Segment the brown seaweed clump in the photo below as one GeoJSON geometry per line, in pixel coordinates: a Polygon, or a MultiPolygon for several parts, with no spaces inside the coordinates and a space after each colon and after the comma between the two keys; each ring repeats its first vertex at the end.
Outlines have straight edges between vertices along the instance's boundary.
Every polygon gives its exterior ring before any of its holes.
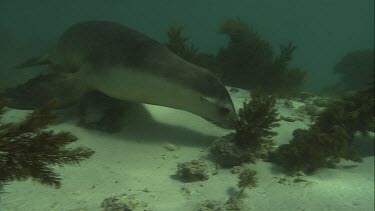
{"type": "Polygon", "coordinates": [[[168,36],[168,41],[165,45],[172,51],[182,58],[190,62],[193,62],[197,56],[198,49],[193,46],[195,45],[191,44],[190,46],[186,43],[191,39],[187,37],[183,37],[182,33],[183,29],[182,27],[170,27],[170,28],[167,34],[168,36]]]}
{"type": "Polygon", "coordinates": [[[373,128],[375,112],[374,109],[374,87],[372,86],[367,89],[359,91],[352,95],[343,97],[329,105],[325,111],[321,113],[317,119],[316,125],[323,129],[328,129],[334,125],[339,125],[343,127],[351,138],[351,140],[353,139],[355,132],[360,131],[363,135],[367,135],[373,128]]]}
{"type": "Polygon", "coordinates": [[[252,189],[250,188],[256,187],[257,184],[256,171],[247,168],[241,171],[238,177],[239,179],[239,181],[237,185],[240,190],[238,196],[238,198],[242,197],[245,189],[247,188],[252,189]]]}
{"type": "Polygon", "coordinates": [[[273,144],[271,138],[277,134],[276,132],[272,131],[272,128],[277,127],[279,119],[277,117],[278,113],[274,107],[276,101],[275,97],[263,95],[255,92],[252,95],[252,100],[249,102],[245,102],[243,107],[239,112],[239,120],[236,127],[236,132],[227,135],[214,142],[211,148],[211,150],[217,163],[223,167],[231,167],[248,162],[254,162],[258,158],[266,158],[268,151],[272,149],[273,144]]]}
{"type": "Polygon", "coordinates": [[[358,162],[361,161],[360,154],[355,149],[353,145],[354,134],[358,131],[365,135],[371,130],[373,130],[374,118],[374,101],[373,88],[358,92],[354,95],[347,97],[332,103],[319,115],[316,122],[308,130],[298,129],[293,132],[293,139],[287,144],[280,146],[270,157],[272,161],[282,166],[290,172],[303,171],[306,173],[312,173],[318,169],[324,167],[337,163],[341,158],[358,162]]]}
{"type": "Polygon", "coordinates": [[[374,64],[374,49],[361,49],[363,50],[358,50],[350,52],[343,56],[339,62],[334,66],[334,73],[338,74],[343,85],[343,90],[360,90],[364,88],[368,83],[370,83],[373,78],[374,70],[375,69],[374,64]]]}
{"type": "Polygon", "coordinates": [[[257,184],[256,171],[252,170],[248,168],[246,168],[242,170],[238,176],[239,181],[238,182],[237,186],[239,189],[238,194],[232,196],[226,201],[207,200],[200,204],[198,209],[196,210],[201,211],[221,211],[236,210],[241,211],[250,210],[245,204],[242,198],[244,194],[244,190],[247,188],[251,189],[252,188],[256,187],[257,184]]]}
{"type": "Polygon", "coordinates": [[[269,96],[263,95],[258,92],[253,92],[251,96],[251,101],[247,103],[244,101],[243,106],[239,111],[239,121],[236,127],[235,140],[236,144],[244,148],[249,148],[253,152],[258,151],[262,148],[263,144],[268,142],[274,136],[278,134],[271,129],[279,126],[279,119],[277,118],[278,114],[275,107],[276,99],[274,96],[269,96]]]}
{"type": "MultiPolygon", "coordinates": [[[[56,103],[52,102],[45,106],[37,109],[27,116],[26,119],[17,124],[13,123],[4,124],[0,124],[0,185],[16,180],[25,180],[30,178],[37,182],[58,188],[61,186],[61,179],[59,174],[53,171],[52,166],[56,165],[61,166],[68,164],[77,164],[81,161],[86,159],[92,156],[94,152],[86,147],[67,148],[68,144],[75,142],[77,138],[68,132],[60,132],[56,133],[52,131],[45,131],[48,125],[57,117],[50,112],[54,109],[56,103]]],[[[3,113],[4,103],[0,108],[0,115],[3,113]]]]}
{"type": "Polygon", "coordinates": [[[224,75],[224,83],[228,83],[229,85],[246,89],[254,88],[259,85],[259,80],[263,71],[269,69],[273,61],[274,53],[271,45],[265,40],[256,31],[251,28],[244,22],[238,19],[227,19],[221,26],[219,30],[221,34],[227,35],[229,39],[228,45],[220,49],[217,56],[224,75]]]}
{"type": "Polygon", "coordinates": [[[298,129],[293,132],[293,139],[287,144],[281,145],[275,153],[270,156],[270,160],[279,164],[291,173],[302,171],[306,173],[311,173],[322,167],[327,166],[332,162],[337,162],[339,158],[349,159],[355,161],[360,161],[360,159],[350,144],[350,137],[342,127],[336,125],[329,132],[324,132],[318,127],[313,127],[307,130],[298,129]]]}
{"type": "Polygon", "coordinates": [[[333,73],[339,77],[339,81],[323,88],[321,91],[322,94],[336,97],[343,94],[350,92],[362,90],[366,88],[372,81],[372,86],[373,84],[375,67],[374,64],[374,49],[361,49],[346,53],[335,65],[333,69],[333,73]]]}
{"type": "Polygon", "coordinates": [[[182,58],[189,62],[194,64],[205,68],[211,71],[220,78],[222,77],[219,65],[216,56],[212,54],[204,53],[199,51],[199,49],[192,44],[189,45],[190,38],[183,36],[183,27],[170,27],[170,28],[167,34],[168,38],[166,45],[170,50],[182,58]]]}
{"type": "Polygon", "coordinates": [[[262,38],[260,34],[250,27],[244,22],[238,19],[227,19],[222,25],[220,29],[221,33],[229,37],[229,42],[226,47],[221,48],[217,56],[217,61],[220,61],[220,68],[224,75],[223,82],[232,86],[239,87],[245,89],[256,89],[260,88],[269,94],[280,96],[289,96],[298,92],[302,88],[307,73],[299,68],[291,68],[289,64],[297,47],[291,41],[286,45],[280,45],[280,51],[279,55],[275,56],[274,51],[270,43],[262,38]]]}
{"type": "Polygon", "coordinates": [[[290,67],[290,62],[297,47],[291,42],[285,45],[280,45],[280,53],[276,56],[271,45],[267,40],[263,39],[261,35],[242,21],[238,19],[227,19],[221,26],[219,30],[221,34],[227,35],[230,41],[215,54],[209,54],[200,52],[193,44],[188,45],[189,38],[182,35],[183,27],[171,27],[168,33],[168,41],[166,45],[169,49],[184,59],[192,63],[210,70],[222,80],[224,84],[245,89],[262,89],[269,94],[285,97],[294,95],[299,92],[305,82],[306,72],[299,68],[290,67]]]}

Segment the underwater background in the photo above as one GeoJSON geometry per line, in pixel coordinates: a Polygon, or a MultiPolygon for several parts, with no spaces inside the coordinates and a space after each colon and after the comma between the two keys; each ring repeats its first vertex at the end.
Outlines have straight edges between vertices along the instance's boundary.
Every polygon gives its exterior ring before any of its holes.
{"type": "Polygon", "coordinates": [[[287,0],[283,1],[271,0],[262,1],[258,0],[219,1],[211,0],[202,1],[198,0],[185,1],[179,0],[174,1],[164,0],[153,1],[147,0],[114,0],[107,2],[96,0],[84,0],[80,1],[68,0],[64,1],[24,0],[1,0],[0,5],[0,53],[1,57],[0,66],[0,86],[7,86],[30,77],[31,71],[15,71],[11,67],[32,56],[36,56],[46,51],[51,44],[67,27],[76,22],[84,20],[98,19],[113,20],[124,24],[162,42],[167,40],[166,33],[171,26],[184,26],[184,32],[201,52],[216,53],[220,47],[225,45],[227,37],[218,33],[219,27],[227,18],[239,18],[257,31],[277,49],[279,45],[292,41],[297,47],[292,63],[308,72],[306,86],[308,90],[316,90],[333,83],[338,77],[331,72],[334,66],[347,52],[361,49],[374,48],[374,0],[353,1],[349,0],[321,0],[313,1],[287,0]]]}
{"type": "MultiPolygon", "coordinates": [[[[234,1],[196,0],[185,1],[179,0],[70,0],[58,1],[36,0],[0,0],[0,211],[219,211],[240,210],[271,211],[275,210],[296,211],[370,211],[374,210],[374,122],[375,118],[374,83],[374,0],[238,0],[234,1]],[[123,92],[125,76],[102,78],[89,68],[89,74],[71,78],[52,61],[35,58],[48,52],[61,34],[74,23],[90,20],[105,20],[119,23],[142,33],[166,46],[156,45],[156,53],[147,45],[124,62],[125,67],[135,59],[135,67],[144,67],[138,55],[152,55],[159,59],[147,57],[144,62],[159,71],[176,61],[182,61],[183,67],[165,69],[174,83],[161,84],[151,76],[150,83],[135,77],[127,81],[136,87],[129,92],[123,92]],[[92,75],[97,76],[98,83],[86,90],[80,82],[90,81],[92,75]],[[101,89],[100,84],[116,84],[107,89],[101,89]],[[208,73],[190,63],[208,69],[214,74],[208,73]],[[186,95],[185,90],[194,90],[194,95],[186,95]],[[191,66],[197,75],[190,78],[191,66]],[[139,103],[128,101],[132,95],[139,103]],[[186,61],[176,59],[172,52],[186,61]]],[[[106,22],[87,22],[77,27],[93,26],[90,38],[103,34],[108,35],[104,48],[95,41],[94,49],[106,53],[104,58],[116,59],[117,41],[112,34],[97,30],[98,25],[123,32],[131,42],[120,43],[127,49],[135,42],[142,45],[149,39],[134,39],[142,36],[106,22]]],[[[113,73],[116,69],[106,68],[113,73]]]]}

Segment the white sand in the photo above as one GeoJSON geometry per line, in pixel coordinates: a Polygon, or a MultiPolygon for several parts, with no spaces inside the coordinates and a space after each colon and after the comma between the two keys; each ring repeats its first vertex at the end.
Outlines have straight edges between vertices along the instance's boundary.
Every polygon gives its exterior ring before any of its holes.
{"type": "MultiPolygon", "coordinates": [[[[227,200],[230,194],[236,193],[237,175],[232,174],[226,169],[220,169],[217,175],[211,175],[208,181],[189,183],[184,183],[173,179],[177,163],[202,158],[206,158],[209,153],[207,149],[210,144],[215,138],[226,134],[230,131],[219,128],[191,114],[177,110],[154,106],[145,106],[155,121],[133,114],[121,133],[110,134],[78,127],[72,122],[65,122],[52,127],[58,131],[69,131],[79,138],[76,144],[92,148],[96,152],[93,157],[77,166],[68,166],[56,169],[62,176],[62,188],[54,189],[31,181],[13,182],[4,187],[8,193],[1,194],[0,211],[93,211],[100,210],[100,204],[105,198],[124,193],[133,194],[140,200],[147,202],[152,211],[192,211],[197,210],[197,206],[206,199],[223,201],[227,200]],[[172,144],[180,148],[174,151],[168,151],[162,146],[167,143],[172,144]]],[[[374,154],[371,150],[362,163],[342,162],[339,169],[321,169],[315,175],[303,177],[310,182],[294,183],[291,178],[282,184],[277,182],[285,176],[277,166],[261,161],[254,165],[247,165],[257,171],[259,183],[257,187],[246,191],[245,203],[251,210],[262,211],[284,210],[293,211],[337,211],[369,211],[374,210],[374,154]]],[[[298,121],[292,123],[282,121],[280,127],[275,130],[279,133],[274,140],[279,144],[288,142],[294,129],[307,127],[305,123],[298,121]]],[[[241,91],[233,95],[234,101],[237,107],[242,106],[242,101],[248,97],[247,92],[241,91]]],[[[12,110],[6,114],[6,120],[19,119],[25,112],[12,110]]],[[[373,133],[371,137],[361,138],[367,149],[373,146],[373,133]]],[[[281,115],[289,116],[294,112],[284,108],[280,108],[281,115]]]]}

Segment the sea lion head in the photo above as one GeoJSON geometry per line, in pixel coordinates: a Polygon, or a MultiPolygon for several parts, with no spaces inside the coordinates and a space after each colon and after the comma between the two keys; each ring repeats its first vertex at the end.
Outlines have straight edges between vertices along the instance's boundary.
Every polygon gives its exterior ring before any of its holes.
{"type": "Polygon", "coordinates": [[[217,100],[218,99],[213,98],[201,97],[200,100],[201,108],[203,108],[204,113],[199,115],[208,121],[220,127],[228,129],[234,129],[237,121],[238,119],[236,112],[231,99],[230,98],[217,100]]]}
{"type": "Polygon", "coordinates": [[[234,129],[238,120],[237,113],[229,93],[225,87],[217,77],[209,71],[201,67],[190,65],[186,68],[190,68],[190,73],[188,77],[184,77],[184,79],[179,82],[188,90],[178,92],[187,100],[181,99],[180,101],[184,102],[181,109],[191,112],[220,127],[228,129],[234,129]]]}

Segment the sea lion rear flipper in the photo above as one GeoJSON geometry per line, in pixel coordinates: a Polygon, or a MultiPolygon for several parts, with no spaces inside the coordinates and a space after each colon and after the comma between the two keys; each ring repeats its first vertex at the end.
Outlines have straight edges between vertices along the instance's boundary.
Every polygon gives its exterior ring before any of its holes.
{"type": "Polygon", "coordinates": [[[48,58],[48,55],[44,55],[46,56],[34,57],[33,57],[27,60],[21,64],[16,66],[15,68],[20,69],[35,66],[42,65],[46,65],[51,63],[48,58]]]}

